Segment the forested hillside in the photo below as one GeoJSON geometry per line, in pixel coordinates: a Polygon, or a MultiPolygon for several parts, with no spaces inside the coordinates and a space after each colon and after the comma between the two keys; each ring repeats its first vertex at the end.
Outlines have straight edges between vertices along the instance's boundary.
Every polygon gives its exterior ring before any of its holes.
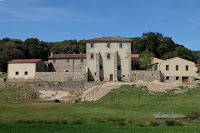
{"type": "MultiPolygon", "coordinates": [[[[47,58],[50,54],[51,51],[58,54],[71,54],[75,53],[77,54],[86,52],[85,44],[85,40],[76,41],[78,40],[65,40],[62,42],[48,42],[40,41],[39,39],[35,38],[29,38],[24,41],[17,39],[3,38],[0,42],[0,67],[1,71],[6,72],[7,70],[7,64],[10,60],[15,59],[40,59],[47,60],[47,58]]],[[[157,58],[166,59],[178,56],[182,58],[197,62],[200,62],[200,51],[192,51],[186,48],[182,45],[177,44],[169,37],[165,37],[160,33],[156,33],[151,32],[147,33],[143,33],[142,37],[138,37],[130,38],[133,40],[132,47],[132,53],[138,54],[147,49],[154,53],[157,58]]]]}

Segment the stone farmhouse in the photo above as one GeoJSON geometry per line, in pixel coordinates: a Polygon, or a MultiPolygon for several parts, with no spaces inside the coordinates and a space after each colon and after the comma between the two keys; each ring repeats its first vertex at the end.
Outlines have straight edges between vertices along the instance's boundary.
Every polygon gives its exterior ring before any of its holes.
{"type": "Polygon", "coordinates": [[[177,57],[169,59],[166,60],[163,60],[155,58],[153,62],[155,64],[152,69],[154,69],[156,71],[161,71],[162,76],[163,74],[163,79],[161,79],[165,82],[175,82],[173,81],[180,82],[184,82],[188,83],[189,82],[193,82],[197,77],[198,79],[198,72],[197,74],[198,68],[198,64],[197,66],[194,62],[190,61],[177,57]]]}
{"type": "Polygon", "coordinates": [[[189,61],[179,58],[175,58],[167,60],[161,60],[156,58],[152,61],[155,64],[151,70],[138,70],[140,61],[139,58],[139,54],[131,54],[131,41],[133,40],[119,37],[101,37],[103,38],[98,38],[86,40],[86,54],[54,54],[52,51],[50,57],[48,57],[48,61],[43,61],[40,59],[27,59],[13,60],[8,63],[8,80],[14,81],[17,80],[32,80],[55,81],[128,81],[135,82],[141,80],[147,82],[151,82],[155,80],[163,81],[168,82],[174,81],[185,82],[191,82],[195,80],[198,76],[196,72],[198,68],[197,66],[196,68],[194,62],[189,61]]]}

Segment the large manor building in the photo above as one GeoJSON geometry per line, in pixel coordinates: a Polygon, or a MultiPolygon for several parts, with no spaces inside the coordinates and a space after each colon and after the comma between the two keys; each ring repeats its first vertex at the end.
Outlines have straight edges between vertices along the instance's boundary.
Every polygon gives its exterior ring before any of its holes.
{"type": "Polygon", "coordinates": [[[198,74],[196,72],[198,68],[194,62],[189,61],[179,58],[175,58],[167,60],[162,60],[155,58],[153,63],[155,64],[151,70],[146,71],[142,70],[138,70],[139,58],[139,54],[131,54],[131,41],[133,40],[119,37],[104,37],[102,38],[98,38],[86,40],[86,54],[54,54],[52,50],[50,57],[48,57],[48,61],[43,61],[40,59],[27,59],[13,60],[8,63],[8,80],[33,80],[56,81],[129,81],[133,82],[141,80],[143,81],[150,82],[154,80],[158,80],[166,82],[191,82],[198,78],[198,74]]]}

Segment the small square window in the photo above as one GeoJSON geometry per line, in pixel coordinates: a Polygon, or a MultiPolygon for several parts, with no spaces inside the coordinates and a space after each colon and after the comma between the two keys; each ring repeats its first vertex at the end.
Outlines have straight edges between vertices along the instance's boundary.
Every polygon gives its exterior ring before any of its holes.
{"type": "Polygon", "coordinates": [[[179,66],[177,64],[176,66],[176,71],[180,70],[179,69],[179,66]]]}
{"type": "Polygon", "coordinates": [[[94,54],[92,52],[91,57],[91,59],[94,59],[94,54]]]}
{"type": "Polygon", "coordinates": [[[100,65],[100,69],[104,68],[102,67],[104,66],[100,65]]]}
{"type": "Polygon", "coordinates": [[[68,72],[68,70],[65,71],[68,72]]]}
{"type": "Polygon", "coordinates": [[[107,53],[107,59],[110,59],[110,53],[107,53]]]}
{"type": "Polygon", "coordinates": [[[176,80],[179,80],[179,77],[176,77],[176,80]]]}
{"type": "Polygon", "coordinates": [[[169,80],[169,76],[166,76],[166,80],[169,80]]]}
{"type": "Polygon", "coordinates": [[[166,65],[166,70],[169,71],[169,65],[166,65]]]}
{"type": "Polygon", "coordinates": [[[19,72],[15,72],[15,75],[19,75],[19,72]]]}
{"type": "Polygon", "coordinates": [[[56,59],[53,59],[53,63],[56,63],[56,59]]]}
{"type": "Polygon", "coordinates": [[[65,61],[69,62],[71,60],[68,59],[65,61]]]}
{"type": "Polygon", "coordinates": [[[27,75],[28,75],[28,72],[26,70],[24,74],[27,75]]]}
{"type": "Polygon", "coordinates": [[[124,47],[123,46],[121,42],[120,44],[120,48],[124,47]]]}
{"type": "Polygon", "coordinates": [[[189,69],[188,65],[186,65],[186,71],[190,70],[189,69]]]}
{"type": "Polygon", "coordinates": [[[125,77],[125,75],[122,76],[125,77]]]}
{"type": "Polygon", "coordinates": [[[110,48],[110,43],[107,43],[107,48],[110,48]]]}
{"type": "Polygon", "coordinates": [[[91,48],[94,48],[94,44],[92,42],[91,44],[91,48]]]}
{"type": "Polygon", "coordinates": [[[81,62],[84,62],[84,59],[81,59],[81,62]]]}
{"type": "Polygon", "coordinates": [[[118,70],[121,70],[121,66],[119,64],[118,66],[118,70]]]}

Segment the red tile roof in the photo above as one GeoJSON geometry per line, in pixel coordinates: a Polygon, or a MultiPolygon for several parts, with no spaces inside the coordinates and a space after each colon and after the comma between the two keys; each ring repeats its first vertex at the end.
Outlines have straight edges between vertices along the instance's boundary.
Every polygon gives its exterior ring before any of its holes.
{"type": "Polygon", "coordinates": [[[133,40],[124,38],[118,37],[101,37],[103,38],[99,38],[89,39],[85,41],[87,42],[133,42],[131,41],[133,40]]]}
{"type": "Polygon", "coordinates": [[[47,58],[51,59],[79,59],[83,58],[86,59],[86,54],[54,54],[52,58],[51,56],[47,58]]]}
{"type": "Polygon", "coordinates": [[[8,63],[36,63],[42,60],[40,59],[15,59],[13,60],[12,60],[8,63]]]}
{"type": "Polygon", "coordinates": [[[140,56],[140,54],[133,54],[132,53],[131,58],[139,58],[140,56]]]}

